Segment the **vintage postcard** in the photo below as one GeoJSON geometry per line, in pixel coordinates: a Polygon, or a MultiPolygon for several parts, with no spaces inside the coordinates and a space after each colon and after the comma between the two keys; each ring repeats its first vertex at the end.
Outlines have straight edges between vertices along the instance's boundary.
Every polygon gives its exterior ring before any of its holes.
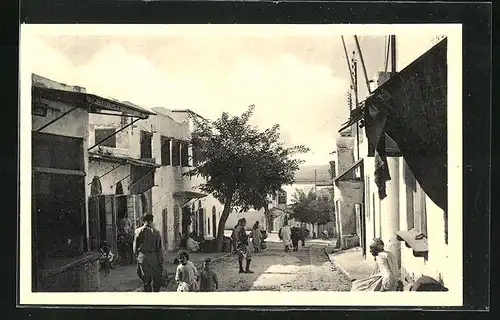
{"type": "Polygon", "coordinates": [[[21,186],[19,287],[21,305],[331,306],[461,306],[463,284],[462,235],[462,30],[459,24],[341,25],[52,25],[22,24],[20,50],[21,103],[20,108],[21,186]]]}

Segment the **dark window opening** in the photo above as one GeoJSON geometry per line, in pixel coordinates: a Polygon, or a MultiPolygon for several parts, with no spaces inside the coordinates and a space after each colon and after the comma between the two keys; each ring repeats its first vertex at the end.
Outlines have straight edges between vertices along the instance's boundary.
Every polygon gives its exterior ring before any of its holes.
{"type": "Polygon", "coordinates": [[[181,145],[181,163],[182,167],[186,167],[189,166],[189,154],[188,150],[189,146],[188,143],[182,142],[181,145]]]}
{"type": "Polygon", "coordinates": [[[84,171],[83,143],[83,139],[35,132],[32,132],[32,163],[33,167],[55,168],[62,169],[84,171]]]}
{"type": "Polygon", "coordinates": [[[287,193],[284,191],[280,191],[278,195],[278,204],[287,204],[287,193]]]}
{"type": "Polygon", "coordinates": [[[170,143],[171,139],[161,136],[161,163],[163,166],[167,166],[171,164],[171,157],[170,159],[171,154],[170,147],[170,143]]]}
{"type": "Polygon", "coordinates": [[[98,144],[99,146],[103,146],[107,147],[116,148],[116,133],[115,135],[116,130],[114,129],[95,129],[95,144],[98,144]]]}
{"type": "Polygon", "coordinates": [[[172,146],[172,165],[175,166],[180,166],[180,164],[181,158],[180,160],[181,154],[180,155],[181,149],[181,142],[176,140],[174,140],[172,146]]]}
{"type": "Polygon", "coordinates": [[[153,134],[149,132],[143,131],[141,131],[141,138],[140,143],[141,147],[141,151],[140,155],[141,159],[151,159],[152,157],[152,138],[153,134]]]}

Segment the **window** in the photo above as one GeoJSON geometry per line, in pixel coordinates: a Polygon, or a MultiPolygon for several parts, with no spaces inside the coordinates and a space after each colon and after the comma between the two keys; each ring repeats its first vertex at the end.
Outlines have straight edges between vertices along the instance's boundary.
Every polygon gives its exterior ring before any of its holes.
{"type": "Polygon", "coordinates": [[[184,142],[182,142],[181,145],[181,166],[184,167],[190,166],[189,165],[189,154],[188,149],[189,151],[189,147],[188,143],[184,142]]]}
{"type": "Polygon", "coordinates": [[[177,140],[174,140],[172,144],[172,165],[175,166],[179,166],[180,164],[180,154],[181,142],[177,140]]]}
{"type": "Polygon", "coordinates": [[[100,146],[102,146],[116,148],[116,138],[115,129],[95,129],[95,144],[97,144],[100,146]]]}
{"type": "Polygon", "coordinates": [[[278,204],[287,204],[287,195],[286,191],[282,190],[280,190],[278,194],[278,204]]]}
{"type": "Polygon", "coordinates": [[[208,228],[207,233],[207,234],[211,234],[210,225],[210,218],[208,218],[207,221],[207,230],[208,228]]]}
{"type": "Polygon", "coordinates": [[[141,131],[141,135],[140,140],[141,149],[140,158],[143,159],[151,159],[152,157],[152,140],[153,134],[149,132],[143,131],[141,131]]]}
{"type": "Polygon", "coordinates": [[[36,132],[32,132],[32,163],[33,167],[52,168],[80,171],[84,171],[83,139],[36,132]]]}
{"type": "Polygon", "coordinates": [[[407,165],[405,171],[406,197],[407,195],[407,229],[415,232],[419,234],[421,233],[427,236],[427,228],[426,201],[426,195],[424,191],[411,172],[407,165]]]}
{"type": "Polygon", "coordinates": [[[121,125],[122,129],[124,127],[128,124],[129,120],[128,116],[127,116],[123,113],[122,112],[121,121],[121,125]]]}
{"type": "Polygon", "coordinates": [[[161,136],[161,163],[163,166],[167,166],[171,164],[171,160],[170,143],[171,139],[167,138],[168,137],[161,136]]]}

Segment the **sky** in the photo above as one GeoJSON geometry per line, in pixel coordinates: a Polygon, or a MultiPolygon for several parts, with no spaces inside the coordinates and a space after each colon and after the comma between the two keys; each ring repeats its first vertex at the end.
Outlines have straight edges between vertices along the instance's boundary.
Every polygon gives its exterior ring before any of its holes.
{"type": "MultiPolygon", "coordinates": [[[[332,161],[338,129],[348,118],[348,107],[346,98],[350,82],[344,51],[340,36],[292,34],[277,36],[198,35],[191,33],[185,36],[177,35],[55,35],[51,33],[30,38],[30,45],[36,54],[30,55],[31,71],[37,74],[62,83],[85,87],[87,92],[134,103],[146,108],[161,107],[172,109],[190,109],[209,119],[216,119],[224,112],[239,116],[251,103],[257,107],[251,122],[263,130],[276,123],[280,124],[281,137],[288,146],[303,144],[312,150],[302,157],[307,165],[322,165],[332,161]]],[[[359,40],[369,78],[374,79],[376,72],[384,70],[385,36],[360,36],[359,40]]],[[[398,69],[402,68],[431,47],[430,35],[415,36],[398,38],[398,69]]],[[[367,92],[361,64],[358,63],[360,99],[366,97],[367,92]]],[[[349,54],[356,50],[352,34],[345,37],[349,54]]]]}

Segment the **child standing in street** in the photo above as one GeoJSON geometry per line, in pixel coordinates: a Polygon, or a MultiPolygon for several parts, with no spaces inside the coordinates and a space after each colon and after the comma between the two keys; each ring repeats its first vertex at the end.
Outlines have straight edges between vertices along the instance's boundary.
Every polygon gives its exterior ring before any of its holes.
{"type": "Polygon", "coordinates": [[[176,270],[175,280],[178,285],[177,292],[194,292],[198,291],[198,283],[199,275],[197,270],[193,263],[189,259],[189,255],[186,251],[182,251],[178,253],[178,258],[179,264],[176,270]]]}
{"type": "Polygon", "coordinates": [[[218,279],[217,275],[214,270],[211,269],[211,260],[212,259],[208,258],[204,261],[203,266],[203,271],[201,272],[200,279],[200,292],[212,292],[218,289],[218,279]]]}

